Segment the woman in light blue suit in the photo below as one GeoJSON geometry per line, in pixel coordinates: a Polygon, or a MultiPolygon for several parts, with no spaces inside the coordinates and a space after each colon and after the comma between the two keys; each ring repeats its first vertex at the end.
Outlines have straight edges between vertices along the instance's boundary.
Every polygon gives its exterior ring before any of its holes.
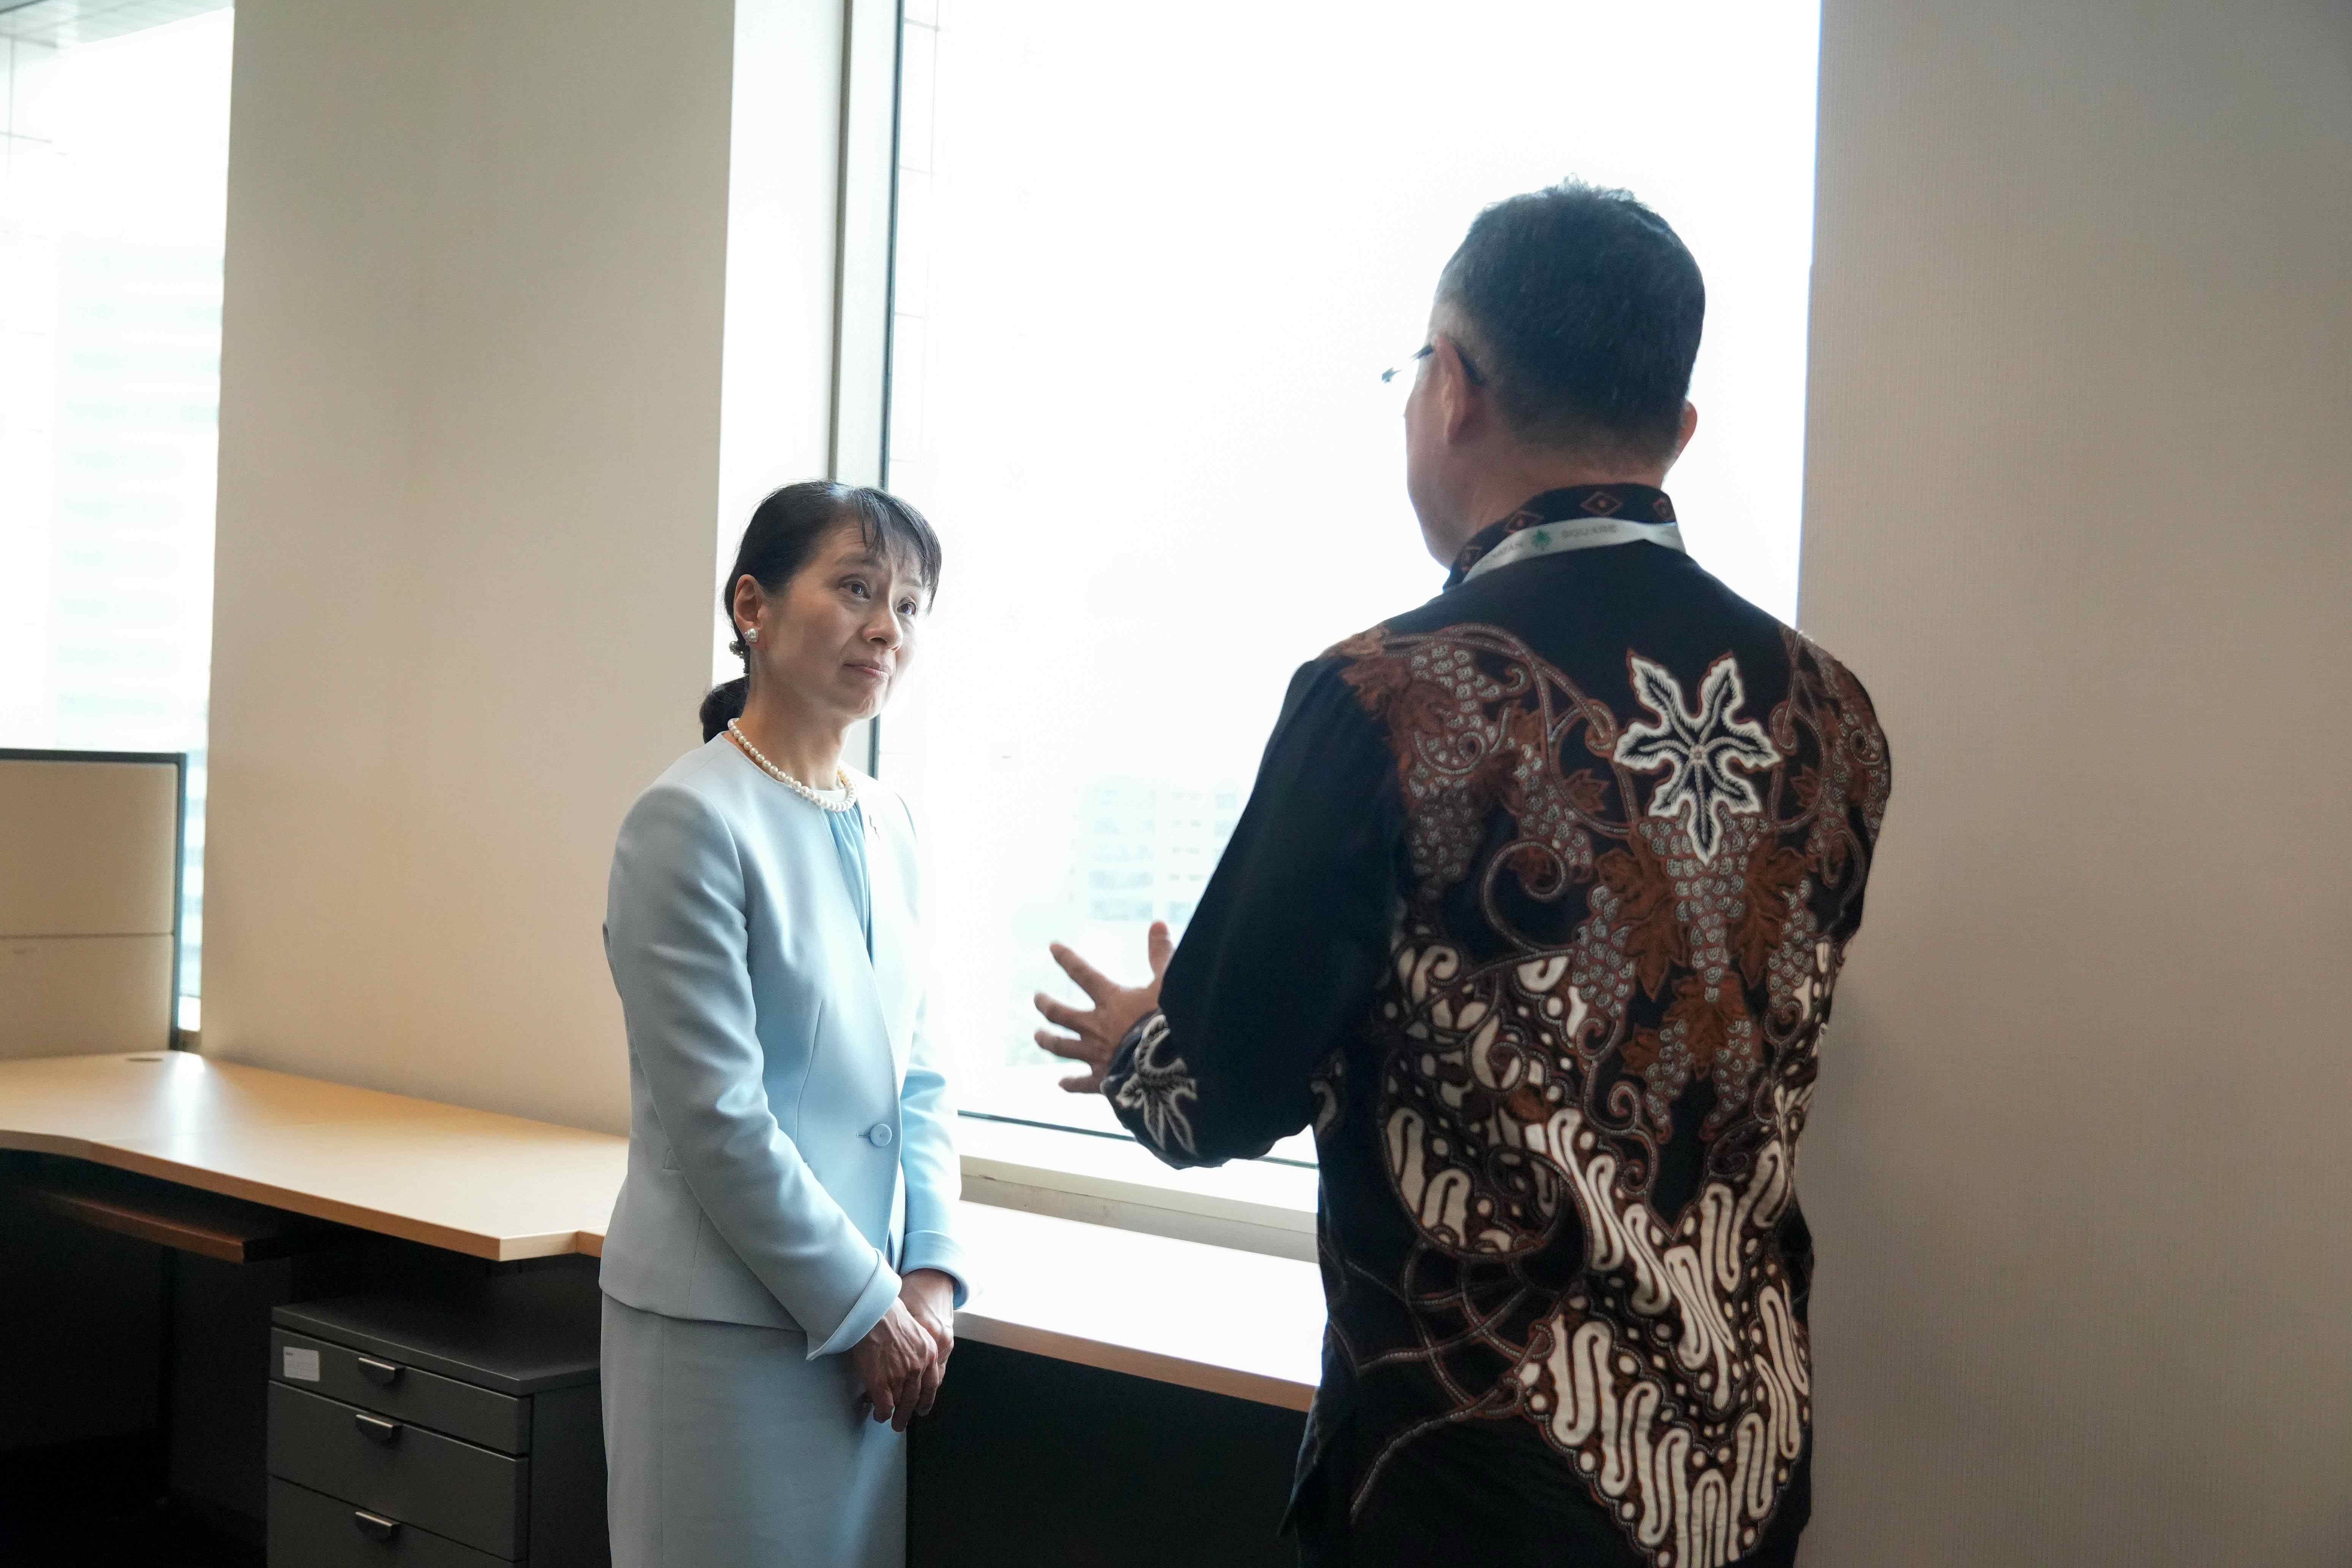
{"type": "Polygon", "coordinates": [[[747,675],[713,691],[702,709],[706,744],[674,765],[637,800],[621,828],[611,876],[605,945],[626,1021],[634,1104],[629,1163],[603,1254],[603,1380],[614,1561],[619,1568],[894,1568],[904,1561],[904,1428],[936,1395],[968,1273],[952,1229],[960,1184],[940,1045],[926,1030],[916,953],[919,904],[910,817],[895,794],[840,764],[845,730],[878,712],[908,662],[940,565],[937,537],[915,510],[879,491],[813,482],[779,489],[755,510],[722,596],[747,675]]]}

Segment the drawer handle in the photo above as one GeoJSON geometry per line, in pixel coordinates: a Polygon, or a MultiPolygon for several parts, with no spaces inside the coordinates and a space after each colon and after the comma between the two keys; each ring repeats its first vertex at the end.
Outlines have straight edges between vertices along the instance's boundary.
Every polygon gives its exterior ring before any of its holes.
{"type": "Polygon", "coordinates": [[[355,1413],[353,1417],[356,1427],[362,1436],[379,1444],[388,1446],[396,1440],[402,1429],[400,1423],[361,1413],[355,1413]]]}
{"type": "Polygon", "coordinates": [[[398,1364],[365,1356],[357,1356],[355,1360],[359,1371],[367,1381],[380,1387],[391,1387],[399,1381],[404,1369],[398,1364]]]}
{"type": "Polygon", "coordinates": [[[352,1519],[355,1528],[369,1540],[381,1543],[391,1543],[400,1529],[400,1522],[361,1510],[353,1510],[352,1519]]]}

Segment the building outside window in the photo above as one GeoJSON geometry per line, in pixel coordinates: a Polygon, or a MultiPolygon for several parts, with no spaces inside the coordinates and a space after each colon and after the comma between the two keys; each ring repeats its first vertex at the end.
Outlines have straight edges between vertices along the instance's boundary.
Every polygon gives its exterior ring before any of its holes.
{"type": "Polygon", "coordinates": [[[232,12],[209,0],[40,0],[0,9],[0,747],[192,752],[180,1026],[195,1027],[201,973],[203,815],[232,12]]]}
{"type": "MultiPolygon", "coordinates": [[[[887,481],[932,517],[949,547],[948,572],[913,680],[882,728],[879,764],[916,805],[930,862],[940,1023],[961,1047],[968,1110],[1115,1132],[1107,1106],[1055,1087],[1066,1068],[1033,1047],[1034,991],[1072,994],[1045,949],[1066,940],[1116,974],[1139,978],[1149,921],[1184,926],[1238,813],[1292,668],[1353,632],[1425,601],[1441,584],[1402,494],[1402,391],[1377,379],[1422,344],[1436,273],[1483,205],[1572,175],[1633,189],[1675,223],[1707,272],[1711,308],[1695,388],[1700,435],[1669,484],[1697,561],[1784,619],[1795,614],[1818,16],[1813,5],[1643,7],[1543,0],[1331,6],[1206,0],[1181,12],[1055,0],[906,0],[901,27],[887,481]]],[[[1312,1159],[1304,1137],[1276,1153],[1312,1159]]]]}

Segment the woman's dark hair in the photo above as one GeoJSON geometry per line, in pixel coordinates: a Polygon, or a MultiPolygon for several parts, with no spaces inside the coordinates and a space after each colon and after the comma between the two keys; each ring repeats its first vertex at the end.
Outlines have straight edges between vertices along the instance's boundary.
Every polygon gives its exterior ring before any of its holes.
{"type": "MultiPolygon", "coordinates": [[[[941,546],[931,526],[912,506],[881,489],[814,479],[786,486],[769,494],[752,512],[733,565],[720,587],[719,607],[730,628],[734,627],[733,600],[736,584],[748,574],[771,594],[779,593],[809,561],[822,540],[840,522],[855,522],[868,548],[910,563],[929,594],[936,591],[942,563],[941,546]]],[[[746,658],[747,675],[712,688],[700,705],[700,720],[705,742],[714,738],[744,711],[748,692],[748,652],[739,635],[730,638],[730,650],[746,658]]]]}

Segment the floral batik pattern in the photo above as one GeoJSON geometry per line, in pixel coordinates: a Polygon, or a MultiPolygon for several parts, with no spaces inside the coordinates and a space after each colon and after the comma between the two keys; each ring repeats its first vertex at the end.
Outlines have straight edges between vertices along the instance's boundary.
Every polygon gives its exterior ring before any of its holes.
{"type": "MultiPolygon", "coordinates": [[[[1652,1568],[1719,1568],[1755,1550],[1780,1504],[1810,1432],[1811,1365],[1801,1300],[1811,1266],[1782,1241],[1795,1203],[1795,1152],[1816,1075],[1818,1040],[1892,780],[1885,746],[1865,696],[1834,660],[1792,632],[1759,663],[1752,642],[1699,663],[1627,652],[1622,713],[1501,627],[1468,623],[1432,632],[1374,631],[1333,649],[1344,679],[1392,747],[1412,873],[1373,1021],[1377,1082],[1318,1085],[1318,1098],[1370,1093],[1385,1170],[1416,1238],[1394,1293],[1412,1313],[1417,1344],[1380,1346],[1357,1370],[1423,1366],[1441,1405],[1416,1431],[1448,1421],[1515,1419],[1541,1435],[1652,1568]]],[[[1357,1500],[1414,1432],[1398,1432],[1356,1481],[1357,1500]]],[[[1172,1078],[1149,1093],[1176,1103],[1172,1078]]]]}

